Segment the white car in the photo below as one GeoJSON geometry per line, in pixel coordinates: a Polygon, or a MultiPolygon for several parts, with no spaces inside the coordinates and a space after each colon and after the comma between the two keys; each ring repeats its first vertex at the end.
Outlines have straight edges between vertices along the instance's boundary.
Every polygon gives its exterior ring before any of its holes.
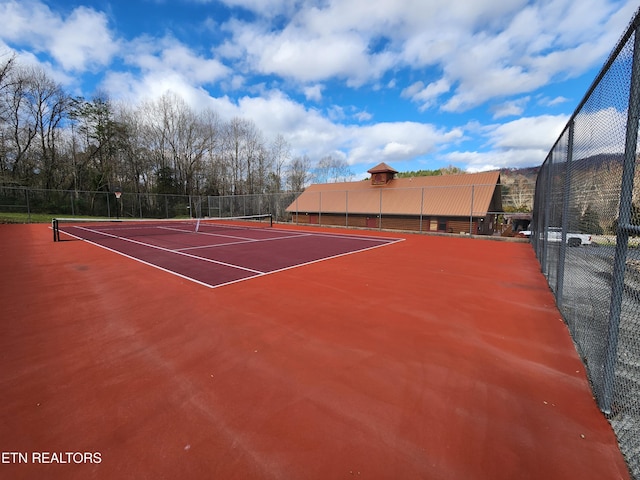
{"type": "MultiPolygon", "coordinates": [[[[568,246],[573,247],[577,247],[583,245],[588,245],[592,244],[591,235],[586,234],[574,233],[566,232],[566,241],[568,246]]],[[[560,242],[562,238],[562,229],[559,227],[549,227],[548,231],[547,238],[549,242],[560,242]]]]}
{"type": "MultiPolygon", "coordinates": [[[[583,245],[591,245],[592,241],[592,237],[588,234],[572,233],[568,232],[566,235],[566,242],[569,247],[577,247],[583,245]]],[[[562,229],[559,227],[549,227],[546,239],[550,242],[560,242],[562,238],[562,229]]],[[[518,236],[529,238],[532,232],[528,230],[519,232],[518,236]]],[[[543,241],[545,236],[541,233],[540,237],[543,241]]]]}

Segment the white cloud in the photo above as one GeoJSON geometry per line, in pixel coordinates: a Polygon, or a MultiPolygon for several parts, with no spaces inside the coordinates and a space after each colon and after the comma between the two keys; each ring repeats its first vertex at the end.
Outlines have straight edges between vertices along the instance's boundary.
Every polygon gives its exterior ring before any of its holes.
{"type": "Polygon", "coordinates": [[[307,100],[318,102],[322,99],[322,94],[323,86],[319,84],[315,84],[317,85],[309,86],[304,88],[304,93],[307,100]]]}
{"type": "Polygon", "coordinates": [[[354,118],[361,122],[365,122],[371,120],[374,116],[368,112],[364,111],[359,111],[361,112],[357,112],[354,114],[354,118]]]}
{"type": "Polygon", "coordinates": [[[477,150],[448,152],[443,158],[450,163],[458,165],[464,165],[467,171],[474,172],[498,169],[499,168],[536,166],[542,164],[554,144],[566,125],[569,117],[565,115],[554,116],[544,115],[545,116],[521,118],[507,123],[477,127],[487,139],[486,149],[482,151],[477,150]]]}
{"type": "Polygon", "coordinates": [[[487,135],[490,140],[490,144],[494,149],[503,150],[519,149],[523,150],[532,149],[536,150],[540,149],[548,152],[564,129],[569,117],[564,115],[553,116],[551,115],[542,115],[544,116],[522,118],[506,123],[498,125],[486,127],[487,135]]]}
{"type": "MultiPolygon", "coordinates": [[[[635,8],[630,0],[623,9],[624,13],[612,17],[607,24],[600,19],[607,18],[615,5],[601,0],[557,0],[526,5],[522,2],[489,2],[504,4],[504,11],[491,22],[487,14],[490,10],[487,2],[473,2],[475,12],[464,17],[453,14],[449,20],[425,24],[425,30],[408,37],[404,42],[401,54],[407,64],[441,68],[448,81],[457,88],[441,108],[448,112],[460,112],[468,110],[492,99],[531,92],[557,79],[576,77],[599,63],[615,44],[615,40],[624,29],[635,8]]],[[[423,108],[433,105],[430,96],[422,103],[423,108]]],[[[435,18],[441,17],[444,13],[437,11],[435,18]]]]}
{"type": "Polygon", "coordinates": [[[66,70],[73,70],[82,71],[90,68],[94,65],[107,65],[118,49],[117,45],[109,29],[105,15],[84,7],[77,7],[70,15],[51,36],[51,53],[66,70]]]}
{"type": "Polygon", "coordinates": [[[570,100],[563,96],[559,96],[552,98],[546,96],[542,96],[538,98],[538,104],[547,107],[549,107],[562,104],[570,100]]]}
{"type": "Polygon", "coordinates": [[[225,43],[215,52],[229,59],[241,59],[245,67],[262,74],[272,74],[304,83],[321,81],[332,77],[345,78],[348,85],[358,86],[378,77],[394,63],[388,53],[368,54],[368,38],[353,30],[341,32],[318,32],[291,24],[282,30],[274,32],[260,25],[231,21],[224,27],[231,32],[234,40],[225,43]]]}
{"type": "Polygon", "coordinates": [[[494,106],[492,109],[493,113],[493,118],[496,119],[505,117],[510,116],[516,116],[520,115],[524,112],[525,108],[529,101],[531,97],[524,97],[519,99],[518,99],[502,103],[502,104],[494,106]]]}
{"type": "Polygon", "coordinates": [[[388,162],[402,161],[426,155],[435,152],[446,144],[454,142],[462,138],[463,132],[459,129],[441,129],[429,124],[413,122],[395,122],[391,123],[380,123],[369,126],[347,127],[349,141],[344,143],[350,147],[347,156],[351,164],[366,164],[377,163],[381,161],[388,162]]]}
{"type": "Polygon", "coordinates": [[[442,78],[425,86],[423,82],[419,81],[408,87],[400,94],[405,98],[409,98],[413,101],[421,104],[420,108],[421,112],[430,107],[437,102],[437,100],[441,95],[450,91],[451,85],[445,78],[442,78]]]}
{"type": "Polygon", "coordinates": [[[0,31],[0,38],[14,42],[39,52],[46,52],[67,71],[83,71],[108,64],[118,50],[117,42],[109,29],[107,19],[104,14],[87,7],[77,7],[65,18],[51,11],[45,4],[35,1],[18,2],[9,0],[0,2],[0,15],[3,25],[0,31]]]}
{"type": "Polygon", "coordinates": [[[407,160],[434,152],[451,142],[461,140],[463,133],[461,129],[441,129],[429,124],[413,122],[390,122],[363,126],[337,124],[322,115],[320,111],[306,107],[294,101],[279,91],[272,91],[267,95],[260,97],[243,97],[236,103],[226,97],[214,99],[208,104],[220,113],[223,120],[227,120],[236,116],[252,119],[267,138],[274,138],[278,134],[282,134],[290,144],[294,146],[294,155],[308,155],[313,161],[329,154],[341,152],[350,164],[370,166],[381,161],[394,162],[407,160]]]}
{"type": "Polygon", "coordinates": [[[185,77],[175,72],[151,72],[141,77],[137,77],[127,72],[115,72],[107,75],[101,85],[102,89],[110,94],[114,100],[122,100],[134,105],[144,101],[155,99],[168,92],[173,92],[183,99],[193,108],[197,110],[206,107],[212,102],[208,92],[186,80],[185,77]]]}
{"type": "Polygon", "coordinates": [[[581,113],[575,117],[574,142],[574,159],[583,158],[599,154],[618,153],[623,153],[625,148],[625,137],[627,117],[627,112],[618,110],[612,107],[608,107],[596,111],[581,113]]]}
{"type": "Polygon", "coordinates": [[[173,90],[195,108],[212,107],[226,120],[236,116],[252,119],[268,139],[282,133],[298,153],[314,158],[340,153],[353,165],[370,165],[379,161],[398,162],[436,158],[473,170],[541,163],[566,121],[566,116],[523,117],[515,121],[483,127],[466,119],[458,120],[464,127],[441,127],[418,121],[389,121],[368,125],[348,124],[354,121],[367,122],[386,114],[397,119],[396,104],[406,104],[397,95],[416,104],[407,117],[429,109],[439,109],[443,118],[455,125],[457,114],[480,106],[490,108],[494,119],[525,115],[532,96],[539,105],[553,106],[566,101],[565,97],[535,91],[554,82],[575,77],[599,64],[613,46],[638,6],[631,0],[547,0],[541,3],[524,0],[394,0],[339,0],[303,2],[299,0],[220,0],[228,6],[253,11],[251,23],[243,15],[232,19],[202,19],[202,26],[216,29],[217,38],[225,38],[207,54],[171,36],[120,39],[110,30],[106,14],[82,6],[62,15],[37,0],[0,0],[0,18],[6,20],[0,32],[0,39],[29,61],[40,63],[68,84],[76,73],[105,66],[102,87],[113,95],[134,102],[173,90]],[[354,99],[361,93],[380,95],[384,109],[354,99]],[[318,109],[294,101],[284,90],[301,93],[318,109]],[[462,145],[469,145],[469,151],[452,151],[462,145]]]}
{"type": "MultiPolygon", "coordinates": [[[[219,0],[223,3],[231,7],[240,7],[253,12],[257,13],[262,16],[269,17],[287,14],[290,14],[294,9],[297,3],[297,0],[219,0]]],[[[209,0],[202,0],[200,0],[207,4],[209,0]]]]}
{"type": "Polygon", "coordinates": [[[168,37],[158,40],[143,37],[135,40],[128,45],[124,57],[127,63],[142,70],[145,74],[158,75],[179,76],[195,85],[204,85],[213,83],[231,74],[231,69],[223,64],[219,60],[212,58],[206,58],[195,54],[190,48],[173,38],[168,37]]]}

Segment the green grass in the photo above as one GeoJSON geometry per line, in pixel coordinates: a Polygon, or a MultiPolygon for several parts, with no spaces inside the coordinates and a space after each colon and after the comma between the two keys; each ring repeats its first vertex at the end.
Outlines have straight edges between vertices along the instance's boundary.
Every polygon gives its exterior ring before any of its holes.
{"type": "MultiPolygon", "coordinates": [[[[74,218],[81,219],[83,218],[113,220],[115,217],[93,217],[85,215],[81,215],[51,214],[32,213],[30,214],[23,212],[0,212],[0,224],[16,224],[39,223],[51,223],[53,218],[74,218]]],[[[189,216],[179,216],[175,219],[189,219],[189,216]]]]}
{"type": "Polygon", "coordinates": [[[5,224],[10,223],[24,224],[25,223],[51,223],[52,219],[55,218],[55,215],[49,214],[31,213],[30,215],[26,213],[20,212],[13,212],[9,213],[5,212],[0,212],[0,222],[5,224]]]}

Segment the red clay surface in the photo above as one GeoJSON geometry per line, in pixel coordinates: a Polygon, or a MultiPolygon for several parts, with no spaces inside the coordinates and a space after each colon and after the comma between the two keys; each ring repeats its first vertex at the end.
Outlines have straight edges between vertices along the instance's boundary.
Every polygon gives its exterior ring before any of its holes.
{"type": "Polygon", "coordinates": [[[0,478],[121,479],[125,478],[244,479],[314,479],[355,478],[392,479],[629,479],[629,475],[608,422],[596,407],[581,363],[529,244],[411,235],[405,241],[212,289],[84,242],[51,242],[51,231],[44,225],[0,225],[0,266],[2,270],[0,341],[0,478]],[[33,463],[51,451],[70,463],[33,463]],[[88,453],[94,462],[75,463],[65,452],[88,453]]]}

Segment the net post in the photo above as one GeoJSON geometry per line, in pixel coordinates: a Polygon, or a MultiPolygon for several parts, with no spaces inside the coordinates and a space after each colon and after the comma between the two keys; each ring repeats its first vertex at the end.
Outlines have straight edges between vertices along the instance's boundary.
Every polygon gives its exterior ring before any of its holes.
{"type": "Polygon", "coordinates": [[[269,221],[270,227],[273,227],[273,214],[269,214],[269,221]]]}
{"type": "Polygon", "coordinates": [[[54,218],[53,217],[52,221],[53,241],[55,242],[59,241],[59,235],[58,224],[58,220],[54,218]]]}

